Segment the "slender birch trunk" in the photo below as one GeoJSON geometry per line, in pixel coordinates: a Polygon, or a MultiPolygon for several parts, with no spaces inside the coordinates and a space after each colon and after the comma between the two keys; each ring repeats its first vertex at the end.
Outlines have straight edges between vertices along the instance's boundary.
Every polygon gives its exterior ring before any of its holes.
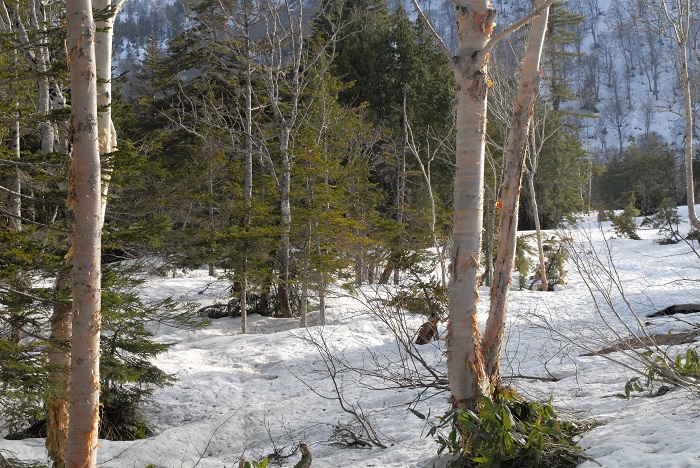
{"type": "MultiPolygon", "coordinates": [[[[8,210],[10,214],[8,218],[8,226],[10,229],[18,232],[22,230],[22,222],[21,217],[22,213],[21,182],[21,172],[18,166],[12,170],[11,178],[7,187],[11,191],[8,195],[7,199],[8,203],[8,210]]],[[[20,125],[18,119],[11,123],[10,138],[10,153],[18,162],[22,154],[21,153],[20,125]]],[[[17,113],[15,118],[19,119],[19,113],[17,113]]]]}
{"type": "MultiPolygon", "coordinates": [[[[318,270],[318,284],[317,284],[319,304],[319,319],[318,326],[326,326],[326,305],[325,301],[326,295],[326,285],[325,274],[322,267],[318,270]]],[[[315,248],[316,254],[320,259],[321,253],[321,247],[320,236],[317,235],[315,238],[315,248]]],[[[316,225],[316,229],[318,229],[318,225],[316,225]]]]}
{"type": "MultiPolygon", "coordinates": [[[[490,310],[481,347],[487,371],[491,384],[500,383],[499,367],[500,357],[505,335],[507,304],[515,257],[519,203],[530,125],[534,108],[539,92],[540,71],[539,67],[548,21],[549,7],[543,13],[533,20],[521,69],[521,73],[506,149],[505,184],[500,213],[500,226],[496,261],[494,267],[494,277],[490,292],[490,310]]],[[[544,0],[534,0],[534,8],[544,5],[544,0]]]]}
{"type": "Polygon", "coordinates": [[[125,0],[93,0],[93,8],[101,16],[96,22],[95,47],[97,74],[97,91],[99,146],[104,166],[101,183],[102,196],[101,207],[102,222],[104,222],[106,212],[107,200],[112,171],[112,162],[111,153],[117,150],[117,135],[112,119],[112,57],[114,24],[116,16],[125,0]]]}
{"type": "Polygon", "coordinates": [[[278,292],[278,301],[279,305],[278,314],[282,317],[292,317],[289,295],[290,243],[291,215],[290,193],[291,187],[291,162],[289,152],[289,140],[291,129],[286,123],[282,124],[280,140],[280,150],[282,171],[281,178],[281,218],[282,236],[279,256],[280,270],[278,292]]]}
{"type": "MultiPolygon", "coordinates": [[[[685,145],[685,159],[687,194],[687,202],[689,219],[694,229],[700,229],[700,219],[697,218],[695,207],[695,199],[694,180],[692,163],[693,163],[693,133],[694,127],[693,120],[692,97],[691,82],[689,73],[688,46],[686,37],[680,41],[679,46],[681,49],[681,82],[683,89],[684,96],[685,126],[684,147],[685,145]]],[[[690,27],[690,12],[688,11],[687,19],[686,32],[690,27]]],[[[690,4],[688,0],[686,8],[690,9],[690,4]]]]}
{"type": "MultiPolygon", "coordinates": [[[[49,77],[47,75],[50,61],[48,45],[46,35],[46,18],[44,6],[41,0],[28,0],[29,6],[29,15],[31,28],[37,32],[36,37],[36,44],[35,61],[37,73],[38,100],[37,101],[37,113],[42,116],[47,116],[51,110],[49,77]]],[[[48,154],[53,152],[55,133],[54,127],[51,121],[47,120],[41,122],[40,126],[41,144],[41,150],[43,154],[48,154]]]]}
{"type": "Polygon", "coordinates": [[[535,171],[533,170],[528,170],[527,174],[527,178],[533,217],[535,223],[535,227],[540,271],[541,291],[548,292],[548,282],[546,270],[546,264],[544,254],[541,229],[541,223],[539,217],[539,212],[535,189],[534,179],[535,171]]]}
{"type": "Polygon", "coordinates": [[[304,42],[302,25],[303,17],[303,1],[294,4],[285,0],[281,8],[271,2],[268,4],[270,17],[266,18],[269,23],[268,37],[270,48],[270,60],[268,76],[268,83],[270,103],[279,126],[279,146],[281,173],[279,189],[280,193],[280,223],[282,232],[280,241],[279,256],[278,317],[292,317],[289,293],[290,287],[290,233],[292,217],[290,199],[292,159],[289,151],[291,132],[298,116],[298,108],[301,95],[301,71],[304,42]],[[289,92],[288,112],[281,109],[280,92],[284,77],[288,73],[290,77],[284,91],[289,92]],[[290,52],[288,57],[282,44],[282,40],[287,41],[290,52]],[[280,8],[287,19],[283,20],[280,15],[280,8]],[[287,24],[287,30],[283,28],[283,23],[287,24]]]}
{"type": "MultiPolygon", "coordinates": [[[[252,63],[253,59],[251,51],[252,45],[249,32],[248,11],[248,3],[246,2],[245,30],[246,32],[246,53],[247,57],[245,75],[245,163],[244,188],[245,228],[247,232],[250,228],[250,224],[252,205],[253,169],[253,145],[252,122],[252,63]]],[[[242,287],[240,295],[242,322],[242,333],[247,333],[247,291],[248,287],[247,274],[247,256],[243,262],[243,274],[242,287]]]]}
{"type": "Polygon", "coordinates": [[[71,88],[71,119],[70,123],[73,152],[68,205],[72,208],[75,219],[72,252],[73,276],[73,334],[71,346],[70,395],[70,416],[67,449],[67,465],[71,467],[92,468],[96,466],[96,459],[99,413],[99,373],[101,309],[101,238],[102,216],[101,175],[97,103],[97,84],[95,52],[95,25],[92,14],[93,8],[91,0],[66,0],[67,33],[68,37],[67,43],[71,88]]]}

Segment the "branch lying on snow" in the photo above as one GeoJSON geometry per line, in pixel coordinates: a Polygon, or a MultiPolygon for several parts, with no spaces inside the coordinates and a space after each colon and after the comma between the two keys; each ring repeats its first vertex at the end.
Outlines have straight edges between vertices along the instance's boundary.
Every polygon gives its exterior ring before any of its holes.
{"type": "Polygon", "coordinates": [[[663,384],[689,388],[697,393],[700,382],[680,369],[675,357],[671,356],[660,346],[668,344],[656,339],[647,332],[645,325],[636,312],[632,303],[625,291],[622,279],[615,265],[615,261],[611,246],[606,240],[601,248],[595,245],[588,231],[578,231],[577,241],[570,235],[560,236],[566,240],[565,247],[593,301],[594,311],[603,324],[601,328],[587,327],[588,335],[583,337],[580,330],[571,334],[557,329],[550,319],[540,316],[541,326],[546,329],[556,338],[584,350],[587,355],[598,355],[619,366],[643,377],[653,376],[653,381],[663,384]]]}
{"type": "Polygon", "coordinates": [[[376,447],[383,448],[388,448],[379,440],[379,433],[373,426],[368,416],[362,408],[359,402],[353,404],[348,402],[345,396],[341,376],[345,370],[343,365],[331,350],[324,336],[320,333],[318,338],[314,338],[310,335],[306,335],[301,338],[310,343],[317,349],[321,363],[325,369],[325,374],[330,378],[332,385],[332,395],[330,396],[322,393],[315,387],[306,382],[288,368],[292,375],[296,378],[313,393],[324,399],[337,401],[343,411],[351,415],[361,428],[361,437],[365,438],[369,444],[376,447]]]}
{"type": "Polygon", "coordinates": [[[215,428],[215,429],[211,434],[203,450],[200,453],[192,441],[190,436],[190,442],[195,449],[199,453],[199,457],[197,461],[192,468],[196,468],[202,460],[211,444],[214,437],[219,430],[235,416],[239,412],[233,412],[231,415],[215,428]]]}

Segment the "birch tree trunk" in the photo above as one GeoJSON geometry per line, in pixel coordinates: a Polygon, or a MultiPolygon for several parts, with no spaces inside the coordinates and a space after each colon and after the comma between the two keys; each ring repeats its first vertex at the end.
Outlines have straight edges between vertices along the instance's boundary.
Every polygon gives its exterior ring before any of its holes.
{"type": "MultiPolygon", "coordinates": [[[[71,357],[70,350],[72,334],[72,318],[71,307],[67,304],[55,304],[51,319],[51,343],[48,350],[48,361],[50,370],[51,393],[46,402],[46,425],[47,431],[45,445],[53,468],[65,468],[68,434],[69,414],[70,378],[70,363],[71,357]]],[[[70,272],[61,269],[58,274],[55,287],[60,299],[71,290],[71,281],[70,272]]]]}
{"type": "MultiPolygon", "coordinates": [[[[244,115],[245,137],[245,157],[244,192],[244,224],[247,232],[250,227],[252,203],[253,171],[253,146],[252,123],[252,42],[250,38],[249,25],[249,5],[246,0],[244,3],[244,23],[246,51],[245,88],[245,110],[244,115]]],[[[241,331],[243,334],[247,333],[247,294],[248,284],[247,257],[243,259],[241,289],[239,300],[241,305],[241,331]]]]}
{"type": "Polygon", "coordinates": [[[685,125],[684,148],[686,175],[686,190],[689,221],[694,229],[700,229],[700,221],[697,217],[695,206],[695,195],[692,162],[694,140],[693,136],[694,124],[691,82],[689,68],[689,52],[690,42],[697,39],[697,28],[693,21],[693,5],[697,5],[697,0],[640,0],[640,4],[644,5],[651,17],[640,19],[659,34],[668,37],[675,42],[679,49],[680,68],[678,77],[683,93],[685,125]]]}
{"type": "MultiPolygon", "coordinates": [[[[7,196],[8,218],[8,227],[14,231],[22,231],[21,211],[22,207],[21,190],[21,172],[18,166],[13,169],[7,184],[9,191],[7,196]]],[[[0,5],[0,18],[2,18],[2,32],[9,35],[14,33],[21,44],[26,48],[28,41],[27,35],[19,16],[17,5],[11,2],[7,4],[4,0],[0,5]]],[[[16,110],[12,114],[15,119],[10,121],[8,149],[12,158],[19,160],[21,156],[21,145],[19,116],[19,102],[14,103],[16,110]]],[[[19,49],[15,47],[5,52],[12,54],[15,70],[19,70],[19,49]]],[[[8,92],[14,94],[15,88],[11,83],[8,92]]],[[[13,330],[12,336],[16,335],[13,330]]]]}
{"type": "MultiPolygon", "coordinates": [[[[505,177],[504,192],[500,212],[500,226],[493,282],[490,291],[490,310],[481,347],[486,368],[491,384],[500,384],[499,366],[505,333],[507,305],[515,257],[519,203],[530,125],[535,103],[539,93],[540,61],[548,22],[549,8],[546,8],[542,14],[533,20],[521,69],[521,74],[506,148],[505,177]]],[[[544,4],[544,0],[534,0],[535,9],[544,4]]]]}
{"type": "Polygon", "coordinates": [[[539,264],[540,273],[541,291],[545,292],[548,291],[548,283],[544,253],[542,240],[541,225],[539,217],[539,212],[535,189],[534,179],[535,171],[532,169],[527,171],[527,178],[533,217],[535,224],[535,228],[537,244],[539,264]]]}
{"type": "MultiPolygon", "coordinates": [[[[689,68],[687,36],[679,44],[681,51],[682,58],[681,69],[681,82],[684,94],[685,128],[684,147],[685,145],[685,159],[688,215],[690,222],[694,229],[700,229],[700,221],[697,217],[695,207],[695,200],[694,181],[692,164],[693,162],[693,132],[694,128],[693,119],[691,80],[690,81],[689,68]]],[[[690,1],[687,2],[688,13],[687,17],[686,32],[690,27],[690,1]]]]}
{"type": "Polygon", "coordinates": [[[101,187],[102,193],[101,210],[102,222],[104,222],[106,212],[107,198],[112,171],[111,156],[108,156],[117,149],[117,137],[112,118],[112,48],[115,17],[125,0],[93,0],[93,7],[99,17],[96,23],[95,46],[97,77],[97,91],[99,146],[100,154],[104,160],[105,169],[102,175],[101,187]]]}
{"type": "MultiPolygon", "coordinates": [[[[35,58],[37,74],[38,95],[37,108],[37,113],[42,116],[48,116],[51,108],[49,78],[47,74],[49,67],[50,60],[46,32],[46,16],[44,6],[41,0],[29,0],[30,22],[32,29],[36,31],[36,49],[35,58]]],[[[51,121],[47,120],[41,122],[40,126],[41,144],[41,152],[44,154],[52,153],[54,148],[55,130],[51,121]]]]}
{"type": "Polygon", "coordinates": [[[482,54],[495,27],[496,13],[488,0],[457,0],[457,25],[460,40],[453,65],[456,83],[457,110],[456,115],[456,168],[454,188],[454,219],[453,244],[449,298],[449,319],[447,341],[447,362],[452,406],[458,408],[476,408],[482,396],[489,394],[489,384],[480,347],[480,334],[477,317],[477,309],[483,211],[484,166],[488,77],[488,55],[482,54]]]}
{"type": "MultiPolygon", "coordinates": [[[[21,172],[18,165],[12,171],[11,178],[7,187],[11,191],[8,195],[7,199],[8,203],[8,210],[10,214],[8,218],[8,226],[10,229],[18,232],[22,230],[22,221],[21,217],[22,213],[21,184],[21,172]]],[[[21,151],[20,128],[19,120],[15,120],[11,125],[10,134],[10,153],[14,159],[19,160],[21,156],[21,151]]],[[[19,119],[19,113],[16,113],[16,118],[19,119]]]]}
{"type": "Polygon", "coordinates": [[[101,243],[102,209],[100,151],[98,139],[97,85],[95,51],[95,25],[92,14],[92,0],[66,0],[67,34],[67,48],[70,71],[71,93],[71,119],[70,123],[73,152],[68,204],[73,210],[75,221],[72,251],[73,277],[73,310],[70,380],[71,384],[70,415],[67,448],[67,465],[71,467],[91,468],[96,466],[97,437],[98,433],[100,332],[101,322],[101,243]]]}
{"type": "MultiPolygon", "coordinates": [[[[509,25],[492,38],[497,14],[488,0],[454,0],[457,11],[457,26],[459,33],[458,50],[452,61],[456,84],[456,167],[454,191],[454,217],[452,261],[450,270],[449,317],[447,341],[447,362],[452,407],[474,409],[480,405],[481,397],[490,393],[490,380],[485,365],[477,316],[481,237],[483,217],[487,92],[490,82],[488,78],[488,62],[490,52],[498,41],[529,22],[554,1],[549,0],[522,18],[509,25]]],[[[415,0],[414,6],[442,47],[446,54],[451,57],[451,53],[436,33],[415,0]]]]}
{"type": "Polygon", "coordinates": [[[292,159],[290,152],[290,141],[291,133],[297,118],[302,88],[302,79],[301,72],[304,43],[302,24],[304,14],[302,1],[293,4],[288,0],[284,0],[277,4],[272,0],[268,0],[265,6],[267,37],[270,52],[267,77],[270,103],[279,127],[280,181],[279,188],[281,213],[280,218],[281,234],[279,254],[278,317],[292,317],[289,293],[290,285],[290,232],[292,217],[290,200],[292,159]],[[289,93],[285,110],[281,107],[280,92],[289,93]]]}

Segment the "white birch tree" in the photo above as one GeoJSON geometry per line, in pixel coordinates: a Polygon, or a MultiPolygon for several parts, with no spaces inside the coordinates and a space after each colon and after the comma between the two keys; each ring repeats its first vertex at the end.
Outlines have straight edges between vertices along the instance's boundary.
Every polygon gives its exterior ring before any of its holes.
{"type": "Polygon", "coordinates": [[[694,12],[697,8],[697,0],[639,0],[646,9],[647,15],[639,19],[656,30],[658,34],[671,39],[677,48],[678,76],[683,95],[683,113],[685,120],[684,151],[686,175],[686,189],[688,212],[689,219],[694,229],[700,229],[700,221],[697,217],[695,209],[695,196],[693,170],[692,166],[694,146],[694,123],[692,85],[689,68],[692,43],[698,32],[694,12]]]}
{"type": "MultiPolygon", "coordinates": [[[[501,207],[497,254],[494,271],[494,278],[490,294],[490,309],[482,346],[486,369],[491,383],[500,383],[499,367],[501,350],[504,343],[508,295],[510,287],[515,258],[519,204],[530,126],[539,91],[540,73],[539,67],[546,33],[550,7],[546,7],[540,15],[533,19],[524,58],[522,63],[517,95],[506,146],[505,161],[505,180],[501,207]]],[[[533,0],[533,7],[538,8],[546,3],[542,0],[533,0]]]]}
{"type": "Polygon", "coordinates": [[[72,94],[70,126],[73,151],[73,160],[69,185],[69,197],[68,204],[73,210],[75,221],[71,257],[73,268],[73,312],[70,379],[71,385],[68,439],[67,444],[67,465],[73,467],[96,467],[96,457],[99,414],[99,374],[101,307],[101,234],[102,220],[101,171],[98,135],[97,84],[95,49],[95,25],[91,0],[66,0],[67,32],[67,46],[72,94]]]}
{"type": "Polygon", "coordinates": [[[447,342],[447,361],[452,407],[477,409],[483,396],[489,395],[491,382],[481,349],[491,349],[494,344],[482,341],[477,318],[477,310],[483,212],[484,169],[487,108],[487,93],[490,82],[488,75],[488,63],[492,49],[499,40],[528,23],[550,6],[553,0],[547,0],[529,14],[493,35],[496,22],[496,13],[489,0],[455,0],[459,38],[457,53],[453,56],[443,43],[443,48],[451,58],[456,84],[457,111],[456,122],[456,169],[454,189],[454,225],[449,298],[449,318],[447,342]]]}

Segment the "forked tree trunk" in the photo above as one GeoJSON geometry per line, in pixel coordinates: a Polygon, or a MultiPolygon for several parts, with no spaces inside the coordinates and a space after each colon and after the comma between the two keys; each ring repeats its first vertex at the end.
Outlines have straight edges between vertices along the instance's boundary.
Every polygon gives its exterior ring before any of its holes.
{"type": "MultiPolygon", "coordinates": [[[[453,244],[449,299],[449,318],[447,342],[447,362],[452,406],[456,408],[476,408],[480,405],[481,397],[490,393],[490,379],[485,366],[477,317],[477,311],[483,206],[484,170],[488,76],[487,65],[490,51],[498,40],[525,24],[543,10],[537,9],[507,27],[491,40],[496,18],[496,12],[488,0],[456,0],[459,41],[457,54],[452,61],[456,84],[457,111],[456,122],[456,166],[454,196],[454,218],[453,244]]],[[[552,0],[546,0],[545,6],[551,5],[552,0]]],[[[484,349],[492,348],[488,342],[484,349]]]]}
{"type": "MultiPolygon", "coordinates": [[[[523,61],[516,99],[506,146],[504,192],[501,202],[497,255],[494,267],[494,276],[490,291],[490,309],[481,348],[484,358],[487,373],[491,384],[500,383],[499,367],[500,357],[505,335],[507,304],[515,258],[519,203],[530,125],[535,103],[539,93],[539,67],[547,26],[549,7],[542,14],[533,20],[523,61]]],[[[535,0],[535,7],[540,7],[545,1],[535,0]]]]}
{"type": "Polygon", "coordinates": [[[97,87],[95,54],[95,26],[92,14],[92,0],[66,0],[67,33],[68,37],[67,44],[71,89],[71,121],[73,153],[68,204],[73,210],[75,221],[72,252],[73,276],[73,329],[70,380],[71,384],[70,415],[66,462],[69,467],[92,468],[96,466],[97,437],[98,433],[100,332],[101,322],[101,233],[102,219],[100,154],[98,140],[97,87]]]}

